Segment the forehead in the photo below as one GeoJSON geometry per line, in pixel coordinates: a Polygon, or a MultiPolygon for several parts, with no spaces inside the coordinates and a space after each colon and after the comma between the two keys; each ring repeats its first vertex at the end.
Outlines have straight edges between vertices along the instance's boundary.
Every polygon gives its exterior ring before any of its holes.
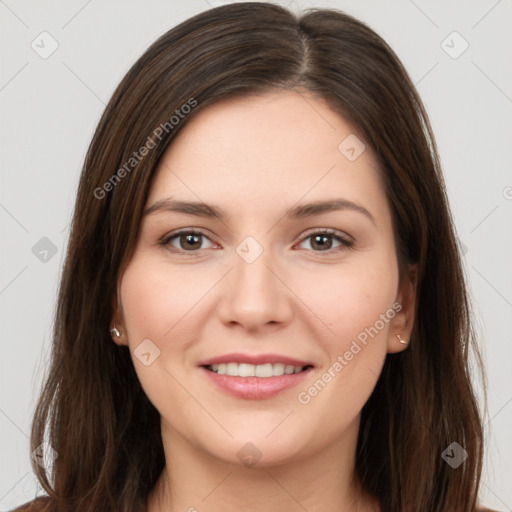
{"type": "Polygon", "coordinates": [[[340,195],[349,200],[364,200],[375,208],[386,207],[386,200],[377,164],[369,147],[365,145],[356,129],[328,106],[326,102],[307,93],[285,91],[219,101],[201,110],[179,132],[161,159],[150,190],[148,204],[171,196],[190,201],[202,201],[236,207],[238,212],[274,207],[288,207],[304,198],[311,201],[340,195]]]}

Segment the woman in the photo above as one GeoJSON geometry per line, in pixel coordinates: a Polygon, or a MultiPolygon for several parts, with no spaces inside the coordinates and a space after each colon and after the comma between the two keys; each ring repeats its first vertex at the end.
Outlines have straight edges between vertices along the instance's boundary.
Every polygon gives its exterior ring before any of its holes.
{"type": "Polygon", "coordinates": [[[49,463],[33,467],[48,496],[18,509],[64,511],[116,510],[131,511],[195,510],[468,511],[476,511],[483,452],[482,421],[468,371],[468,351],[474,344],[462,268],[433,135],[425,110],[404,68],[388,45],[362,22],[335,10],[313,10],[298,17],[278,6],[262,3],[225,5],[197,15],[164,34],[138,60],[118,86],[96,130],[82,172],[56,315],[52,366],[32,423],[32,448],[55,455],[49,463]]]}

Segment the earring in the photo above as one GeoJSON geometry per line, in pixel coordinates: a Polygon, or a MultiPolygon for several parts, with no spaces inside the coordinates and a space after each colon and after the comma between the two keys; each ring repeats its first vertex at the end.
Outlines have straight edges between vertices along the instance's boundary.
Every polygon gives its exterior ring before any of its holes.
{"type": "Polygon", "coordinates": [[[398,335],[400,334],[396,335],[400,343],[406,345],[408,342],[407,341],[402,339],[400,335],[398,335]]]}
{"type": "Polygon", "coordinates": [[[115,323],[114,326],[110,331],[111,336],[114,337],[114,335],[118,338],[120,338],[121,334],[119,330],[115,327],[115,323]]]}

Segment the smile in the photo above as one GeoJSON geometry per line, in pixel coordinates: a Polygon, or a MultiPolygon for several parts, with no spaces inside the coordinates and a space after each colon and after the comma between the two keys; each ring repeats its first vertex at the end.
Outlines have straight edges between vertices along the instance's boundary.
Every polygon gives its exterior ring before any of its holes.
{"type": "Polygon", "coordinates": [[[206,378],[209,385],[227,395],[246,400],[261,400],[270,398],[291,388],[298,386],[314,369],[314,365],[307,361],[276,354],[262,354],[256,355],[233,353],[201,361],[198,368],[206,378]]]}
{"type": "Polygon", "coordinates": [[[215,364],[206,366],[207,369],[220,375],[225,375],[235,377],[246,377],[269,378],[287,375],[298,374],[310,366],[300,366],[286,365],[282,363],[273,364],[269,363],[256,365],[245,363],[228,362],[230,363],[215,364]]]}

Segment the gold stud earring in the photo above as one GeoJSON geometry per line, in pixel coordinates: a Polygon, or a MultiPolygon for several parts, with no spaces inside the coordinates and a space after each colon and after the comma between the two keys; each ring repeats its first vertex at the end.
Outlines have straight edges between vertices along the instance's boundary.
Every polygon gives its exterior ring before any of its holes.
{"type": "Polygon", "coordinates": [[[398,335],[400,334],[396,335],[400,343],[406,345],[408,342],[407,341],[402,339],[400,335],[398,335]]]}
{"type": "Polygon", "coordinates": [[[115,337],[120,338],[121,334],[119,330],[115,327],[115,323],[114,326],[110,331],[111,336],[114,337],[115,334],[115,337]]]}

